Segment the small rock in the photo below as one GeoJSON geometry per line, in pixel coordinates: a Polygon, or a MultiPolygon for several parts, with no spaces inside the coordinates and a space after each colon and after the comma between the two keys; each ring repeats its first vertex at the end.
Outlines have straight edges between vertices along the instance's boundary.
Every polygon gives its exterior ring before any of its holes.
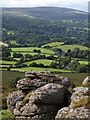
{"type": "Polygon", "coordinates": [[[83,80],[82,84],[83,86],[90,87],[90,76],[88,76],[83,80]]]}
{"type": "Polygon", "coordinates": [[[66,77],[62,77],[61,80],[62,80],[61,83],[63,85],[66,87],[69,87],[71,85],[70,80],[66,77]]]}

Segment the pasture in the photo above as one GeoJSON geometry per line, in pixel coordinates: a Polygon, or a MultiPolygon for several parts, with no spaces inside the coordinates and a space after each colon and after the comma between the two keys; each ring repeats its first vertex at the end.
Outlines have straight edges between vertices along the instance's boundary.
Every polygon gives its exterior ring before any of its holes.
{"type": "MultiPolygon", "coordinates": [[[[21,51],[17,52],[16,50],[17,55],[18,53],[23,55],[24,56],[27,54],[29,54],[33,56],[38,54],[33,52],[27,51],[21,51]]],[[[14,50],[12,53],[11,51],[11,56],[13,56],[14,50]]]]}
{"type": "Polygon", "coordinates": [[[62,76],[64,76],[69,78],[69,80],[73,82],[76,86],[81,86],[82,82],[88,75],[88,73],[60,73],[57,75],[62,76]]]}
{"type": "Polygon", "coordinates": [[[5,65],[12,65],[16,63],[15,61],[10,61],[0,60],[0,64],[5,65]]]}
{"type": "Polygon", "coordinates": [[[60,46],[64,44],[64,42],[53,42],[51,43],[50,43],[43,45],[43,47],[46,46],[55,47],[60,46]]]}
{"type": "Polygon", "coordinates": [[[59,48],[63,50],[63,51],[67,51],[69,49],[74,50],[75,48],[79,48],[81,50],[88,50],[88,47],[83,46],[74,44],[75,45],[67,45],[57,46],[57,48],[59,48]]]}
{"type": "Polygon", "coordinates": [[[87,47],[80,45],[75,44],[71,45],[64,45],[64,43],[62,42],[53,42],[51,43],[43,45],[46,46],[48,45],[54,48],[58,48],[61,49],[66,52],[68,49],[74,50],[75,48],[79,48],[81,50],[88,50],[88,47],[87,47]]]}
{"type": "Polygon", "coordinates": [[[25,62],[23,63],[28,65],[32,63],[33,62],[37,63],[37,64],[41,63],[45,65],[45,66],[49,66],[52,62],[53,60],[41,59],[37,59],[39,60],[28,61],[30,62],[25,62]]]}
{"type": "Polygon", "coordinates": [[[19,47],[15,48],[12,48],[12,51],[15,52],[28,52],[33,53],[33,51],[34,49],[39,50],[41,50],[41,53],[46,54],[50,54],[48,55],[54,54],[54,51],[43,48],[33,47],[19,47]]]}
{"type": "Polygon", "coordinates": [[[18,71],[22,72],[31,71],[40,71],[47,70],[51,72],[72,72],[68,70],[59,69],[51,68],[46,68],[34,67],[24,67],[22,68],[11,68],[11,71],[18,71]]]}
{"type": "Polygon", "coordinates": [[[78,63],[85,65],[86,65],[90,64],[88,62],[90,61],[79,59],[72,59],[71,62],[75,61],[73,60],[78,60],[78,63]]]}
{"type": "Polygon", "coordinates": [[[80,64],[88,65],[90,63],[87,61],[79,61],[80,64]]]}

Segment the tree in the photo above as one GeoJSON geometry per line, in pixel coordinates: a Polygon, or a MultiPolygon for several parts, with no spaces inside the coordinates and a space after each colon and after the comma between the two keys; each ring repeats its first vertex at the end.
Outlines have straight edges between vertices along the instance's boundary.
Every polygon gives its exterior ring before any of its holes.
{"type": "Polygon", "coordinates": [[[35,62],[33,62],[28,66],[33,67],[38,67],[38,64],[35,62]]]}
{"type": "Polygon", "coordinates": [[[25,58],[32,58],[33,56],[29,54],[25,54],[25,58]]]}
{"type": "Polygon", "coordinates": [[[63,53],[62,49],[56,49],[55,51],[57,56],[59,57],[62,56],[62,51],[63,53]]]}
{"type": "Polygon", "coordinates": [[[8,66],[7,71],[10,71],[11,67],[9,67],[8,66]]]}
{"type": "Polygon", "coordinates": [[[32,51],[36,53],[38,51],[35,49],[32,51]]]}
{"type": "Polygon", "coordinates": [[[40,54],[41,52],[41,50],[37,50],[37,53],[40,54]]]}
{"type": "Polygon", "coordinates": [[[20,57],[20,63],[24,62],[24,57],[22,57],[24,56],[20,57]]]}
{"type": "Polygon", "coordinates": [[[14,52],[13,55],[14,58],[18,58],[23,57],[23,54],[14,52]]]}

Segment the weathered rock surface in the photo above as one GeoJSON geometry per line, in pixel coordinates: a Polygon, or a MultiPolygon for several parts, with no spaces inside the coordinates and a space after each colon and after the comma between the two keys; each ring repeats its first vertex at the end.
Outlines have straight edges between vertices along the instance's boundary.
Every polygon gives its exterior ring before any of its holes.
{"type": "Polygon", "coordinates": [[[75,88],[73,93],[71,97],[71,103],[69,107],[66,107],[59,110],[55,118],[57,119],[58,117],[58,119],[63,118],[72,118],[76,119],[77,118],[81,118],[88,119],[89,120],[90,116],[90,88],[86,87],[79,87],[75,88]]]}
{"type": "Polygon", "coordinates": [[[74,92],[71,97],[71,102],[70,107],[73,108],[77,108],[82,107],[90,109],[90,88],[86,87],[78,87],[74,89],[74,92]]]}
{"type": "Polygon", "coordinates": [[[42,86],[43,86],[48,83],[56,83],[62,85],[66,86],[64,87],[69,87],[71,84],[70,80],[68,78],[61,76],[61,77],[53,75],[49,72],[48,71],[45,71],[41,72],[26,72],[25,74],[26,78],[22,79],[20,79],[17,83],[16,87],[21,90],[34,90],[42,86]]]}
{"type": "Polygon", "coordinates": [[[33,91],[29,99],[29,100],[35,102],[33,103],[42,104],[50,104],[55,105],[53,104],[58,105],[62,105],[64,102],[65,95],[67,92],[67,90],[64,86],[53,83],[49,84],[48,84],[40,88],[38,88],[34,93],[33,91]]]}
{"type": "Polygon", "coordinates": [[[60,119],[64,119],[68,118],[74,120],[80,119],[80,118],[85,120],[89,120],[90,116],[90,109],[86,109],[83,107],[72,109],[70,107],[66,107],[61,109],[60,109],[57,114],[55,118],[56,120],[60,119]]]}
{"type": "Polygon", "coordinates": [[[19,91],[17,91],[10,93],[9,94],[7,98],[7,103],[9,110],[13,111],[17,102],[22,101],[25,96],[25,94],[21,91],[17,90],[19,91]]]}
{"type": "MultiPolygon", "coordinates": [[[[90,117],[90,88],[84,86],[75,88],[73,89],[73,93],[71,93],[67,90],[71,87],[72,89],[74,86],[74,84],[70,82],[71,81],[67,78],[62,76],[55,76],[51,74],[51,73],[47,71],[42,71],[44,72],[26,72],[25,75],[26,78],[21,79],[18,81],[16,86],[18,90],[9,94],[7,98],[7,102],[8,108],[12,111],[15,116],[16,120],[22,119],[23,120],[37,120],[35,119],[41,120],[48,119],[50,118],[51,120],[54,119],[61,119],[72,118],[76,120],[76,119],[81,118],[79,119],[83,118],[89,120],[88,117],[90,117]]],[[[89,77],[85,79],[82,84],[83,85],[89,84],[90,77],[89,77]]]]}
{"type": "Polygon", "coordinates": [[[23,78],[25,79],[21,79],[17,82],[17,86],[15,86],[19,89],[24,90],[34,90],[46,84],[47,83],[39,79],[35,78],[36,79],[31,80],[28,78],[23,78]]]}
{"type": "Polygon", "coordinates": [[[37,89],[36,90],[29,93],[25,96],[20,95],[22,96],[20,99],[19,92],[17,96],[17,91],[12,93],[7,97],[11,99],[8,99],[9,102],[7,102],[11,105],[11,109],[13,106],[13,109],[12,109],[15,116],[18,117],[22,116],[29,117],[35,119],[33,118],[43,119],[43,117],[45,118],[47,116],[53,118],[54,118],[58,110],[63,107],[66,106],[66,102],[68,105],[68,101],[69,93],[66,87],[63,86],[58,84],[53,83],[47,84],[37,89]],[[13,95],[16,95],[15,99],[17,97],[18,97],[17,99],[10,101],[11,100],[13,95]]]}

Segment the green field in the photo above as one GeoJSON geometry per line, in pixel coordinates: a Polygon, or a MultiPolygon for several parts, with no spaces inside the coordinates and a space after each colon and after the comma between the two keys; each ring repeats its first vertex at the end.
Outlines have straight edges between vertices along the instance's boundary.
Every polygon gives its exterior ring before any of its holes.
{"type": "Polygon", "coordinates": [[[11,45],[12,44],[18,45],[15,40],[10,41],[11,45]]]}
{"type": "Polygon", "coordinates": [[[72,59],[71,62],[75,61],[73,60],[78,60],[78,63],[86,65],[88,65],[88,61],[86,60],[74,59],[72,59]]]}
{"type": "MultiPolygon", "coordinates": [[[[69,49],[74,50],[76,47],[82,49],[80,50],[85,50],[89,48],[79,45],[64,45],[64,43],[62,42],[51,42],[53,43],[45,44],[44,46],[47,45],[48,45],[53,47],[50,49],[43,48],[43,47],[42,45],[42,48],[34,47],[21,47],[11,48],[11,55],[12,57],[14,52],[23,54],[24,57],[26,54],[29,54],[33,56],[36,55],[38,55],[38,53],[32,51],[35,50],[39,50],[41,51],[40,55],[45,55],[47,58],[47,56],[51,56],[51,55],[55,57],[58,57],[56,56],[55,56],[55,52],[53,50],[56,48],[60,48],[64,51],[67,51],[69,49]]],[[[45,70],[59,72],[57,71],[62,72],[72,72],[68,70],[67,70],[51,68],[47,68],[35,67],[26,67],[22,68],[11,68],[10,70],[20,71],[23,72],[31,70],[36,71],[40,71],[45,70]]],[[[53,60],[46,60],[49,58],[45,59],[42,59],[38,58],[40,59],[36,58],[39,60],[34,60],[26,62],[23,62],[23,63],[28,65],[29,66],[32,62],[36,62],[38,64],[42,63],[43,64],[46,66],[50,66],[51,62],[56,60],[56,58],[53,60]]],[[[0,60],[0,69],[5,70],[9,67],[11,66],[9,65],[14,65],[11,67],[15,67],[15,64],[18,62],[14,61],[10,61],[0,60]]],[[[79,59],[79,63],[82,64],[88,65],[88,61],[86,60],[79,59]]],[[[19,58],[15,58],[13,59],[18,61],[21,59],[19,58]]],[[[72,60],[75,59],[77,58],[72,58],[72,60]]],[[[11,41],[14,42],[16,41],[11,41]]],[[[29,60],[31,59],[26,59],[29,60]]]]}
{"type": "Polygon", "coordinates": [[[61,45],[65,43],[63,42],[51,42],[53,43],[49,43],[42,46],[44,47],[45,46],[49,46],[54,47],[61,46],[61,45]]]}
{"type": "Polygon", "coordinates": [[[42,59],[37,59],[39,60],[28,61],[30,62],[25,62],[23,63],[28,65],[32,63],[32,62],[36,62],[37,64],[41,63],[45,65],[45,66],[49,66],[51,64],[52,60],[42,59]]]}
{"type": "Polygon", "coordinates": [[[15,61],[10,61],[0,60],[0,64],[5,65],[12,65],[16,63],[15,61]]]}
{"type": "Polygon", "coordinates": [[[54,48],[59,48],[63,50],[63,51],[67,51],[69,49],[74,50],[75,48],[79,48],[81,50],[88,50],[88,47],[87,47],[80,45],[75,44],[71,45],[63,45],[63,42],[53,42],[51,43],[43,45],[46,46],[48,45],[53,47],[54,48]]]}
{"type": "MultiPolygon", "coordinates": [[[[27,51],[23,52],[25,51],[20,51],[15,53],[19,54],[17,53],[22,54],[23,54],[24,57],[26,54],[29,54],[33,56],[38,54],[36,53],[27,51]]],[[[11,52],[11,56],[13,56],[13,53],[15,52],[11,52]]]]}
{"type": "Polygon", "coordinates": [[[15,52],[28,52],[33,53],[33,51],[34,49],[39,50],[41,50],[41,53],[46,54],[51,54],[49,55],[54,54],[54,51],[42,48],[34,47],[18,47],[16,48],[12,48],[12,51],[15,52]]]}
{"type": "Polygon", "coordinates": [[[24,73],[23,72],[19,72],[7,71],[2,71],[2,83],[6,85],[7,86],[9,86],[11,82],[14,82],[16,78],[20,77],[23,78],[24,77],[24,73]]]}
{"type": "Polygon", "coordinates": [[[88,65],[88,61],[79,61],[80,64],[83,64],[88,65]]]}
{"type": "Polygon", "coordinates": [[[88,76],[88,73],[61,73],[57,75],[62,76],[68,77],[70,81],[71,81],[77,86],[81,86],[82,81],[88,76]]]}
{"type": "MultiPolygon", "coordinates": [[[[16,54],[17,53],[23,54],[24,57],[26,54],[29,54],[33,56],[36,55],[38,55],[38,53],[36,53],[28,51],[21,51],[17,52],[16,50],[16,54]]],[[[49,56],[53,54],[46,53],[42,53],[39,55],[42,55],[49,56]]],[[[14,50],[12,53],[11,51],[11,56],[13,56],[14,50]]]]}
{"type": "Polygon", "coordinates": [[[0,69],[1,67],[2,69],[10,67],[10,65],[0,65],[0,69]]]}
{"type": "Polygon", "coordinates": [[[46,68],[34,67],[25,67],[23,68],[11,68],[12,71],[18,71],[22,72],[31,71],[40,71],[47,70],[51,72],[72,72],[68,70],[59,69],[51,68],[46,68]]]}
{"type": "Polygon", "coordinates": [[[79,48],[81,50],[88,50],[88,47],[83,46],[74,44],[75,45],[67,45],[57,46],[57,48],[59,48],[63,50],[63,51],[67,51],[69,49],[74,50],[75,48],[79,48]]]}

